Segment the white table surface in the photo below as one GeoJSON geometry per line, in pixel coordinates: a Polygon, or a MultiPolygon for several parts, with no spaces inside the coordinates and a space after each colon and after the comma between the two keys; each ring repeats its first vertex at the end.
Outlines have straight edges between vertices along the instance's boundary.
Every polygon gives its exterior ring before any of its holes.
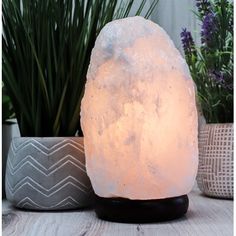
{"type": "Polygon", "coordinates": [[[176,220],[162,223],[142,224],[131,224],[113,223],[100,220],[97,218],[93,210],[81,211],[47,212],[42,212],[22,211],[13,208],[7,200],[4,200],[2,205],[3,209],[3,222],[2,226],[3,232],[3,236],[69,236],[73,235],[78,236],[118,236],[135,235],[139,236],[144,235],[150,236],[154,235],[161,236],[178,236],[193,235],[206,236],[210,235],[219,236],[229,236],[233,235],[233,200],[223,200],[210,198],[203,196],[196,186],[192,191],[189,195],[190,204],[188,212],[183,218],[176,220]]]}

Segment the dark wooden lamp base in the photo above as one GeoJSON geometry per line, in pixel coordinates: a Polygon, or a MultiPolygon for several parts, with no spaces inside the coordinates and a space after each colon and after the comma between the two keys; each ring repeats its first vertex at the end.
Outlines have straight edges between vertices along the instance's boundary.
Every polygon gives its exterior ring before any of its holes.
{"type": "Polygon", "coordinates": [[[186,195],[176,197],[156,200],[131,200],[123,198],[107,198],[97,197],[97,199],[95,207],[95,211],[98,217],[98,218],[109,221],[128,223],[144,223],[165,221],[172,220],[178,218],[182,216],[187,212],[189,204],[188,196],[186,195]]]}

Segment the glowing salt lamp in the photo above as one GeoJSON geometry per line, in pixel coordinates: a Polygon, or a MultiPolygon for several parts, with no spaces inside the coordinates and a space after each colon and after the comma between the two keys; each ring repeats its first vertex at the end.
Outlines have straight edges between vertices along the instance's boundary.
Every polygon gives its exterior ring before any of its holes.
{"type": "Polygon", "coordinates": [[[87,82],[84,96],[82,101],[81,118],[85,147],[87,172],[98,197],[95,211],[100,218],[113,221],[132,222],[147,222],[173,219],[184,215],[188,208],[188,198],[186,194],[190,192],[195,180],[198,161],[197,134],[197,113],[195,103],[195,95],[194,86],[186,63],[165,31],[156,24],[141,17],[131,17],[111,22],[106,25],[99,34],[91,56],[91,61],[87,77],[87,82]]]}

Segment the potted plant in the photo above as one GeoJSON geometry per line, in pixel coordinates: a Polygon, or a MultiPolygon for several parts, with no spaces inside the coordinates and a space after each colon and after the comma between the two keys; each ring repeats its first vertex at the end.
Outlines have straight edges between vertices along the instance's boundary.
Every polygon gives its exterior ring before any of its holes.
{"type": "Polygon", "coordinates": [[[191,33],[184,29],[181,34],[182,42],[186,60],[193,78],[196,84],[198,92],[198,98],[201,105],[202,111],[206,119],[207,123],[199,126],[199,166],[197,178],[198,185],[201,191],[209,196],[228,198],[233,198],[233,2],[226,0],[196,0],[197,10],[196,15],[201,23],[201,45],[197,46],[194,42],[191,33]]]}
{"type": "MultiPolygon", "coordinates": [[[[92,188],[85,169],[85,159],[83,145],[83,138],[74,135],[82,136],[80,125],[80,105],[83,94],[91,51],[94,45],[97,34],[106,23],[114,19],[127,17],[135,0],[122,1],[96,0],[87,1],[81,0],[55,1],[37,0],[31,1],[3,0],[3,8],[3,79],[13,105],[22,138],[13,139],[8,157],[6,176],[6,191],[7,197],[16,207],[32,209],[46,210],[69,209],[88,206],[91,202],[92,196],[92,188]]],[[[140,14],[147,1],[143,0],[139,3],[136,15],[140,14]]],[[[148,18],[157,3],[156,0],[149,8],[146,16],[148,18]]]]}

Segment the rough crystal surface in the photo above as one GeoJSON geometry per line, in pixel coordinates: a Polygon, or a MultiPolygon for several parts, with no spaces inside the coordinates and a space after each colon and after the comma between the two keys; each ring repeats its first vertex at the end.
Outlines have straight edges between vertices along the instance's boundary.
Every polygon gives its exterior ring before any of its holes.
{"type": "Polygon", "coordinates": [[[85,92],[82,102],[81,115],[81,120],[84,138],[87,171],[96,194],[102,197],[120,197],[132,199],[159,199],[183,195],[188,193],[192,188],[196,175],[198,160],[197,137],[197,113],[195,103],[195,95],[194,86],[186,63],[165,31],[156,24],[141,17],[132,17],[110,22],[103,28],[98,37],[94,48],[92,52],[85,92]]]}

